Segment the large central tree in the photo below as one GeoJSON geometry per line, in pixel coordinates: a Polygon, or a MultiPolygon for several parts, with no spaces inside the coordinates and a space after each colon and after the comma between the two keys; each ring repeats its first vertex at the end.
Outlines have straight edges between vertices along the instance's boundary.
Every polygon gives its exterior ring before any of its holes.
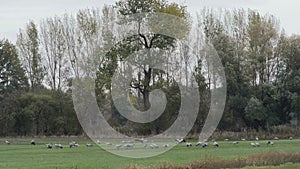
{"type": "MultiPolygon", "coordinates": [[[[119,43],[115,48],[118,51],[124,51],[122,52],[117,52],[120,58],[125,58],[137,51],[143,50],[162,49],[167,50],[171,49],[175,46],[176,40],[175,38],[160,34],[152,30],[162,29],[156,27],[157,25],[153,22],[153,18],[149,17],[152,13],[158,12],[175,16],[186,20],[186,24],[180,32],[175,32],[181,34],[181,37],[183,37],[187,34],[189,27],[188,13],[185,6],[181,6],[175,3],[169,3],[164,0],[123,0],[116,2],[115,7],[121,16],[136,16],[133,21],[137,23],[136,30],[137,28],[137,35],[134,35],[119,43]],[[143,32],[145,24],[147,27],[148,32],[143,32]]],[[[146,110],[150,107],[149,96],[154,80],[150,81],[154,78],[154,69],[149,65],[142,65],[142,73],[138,73],[137,78],[131,82],[131,89],[137,89],[139,94],[140,92],[143,97],[143,107],[140,109],[146,110]]],[[[175,28],[177,23],[173,23],[175,28]]]]}

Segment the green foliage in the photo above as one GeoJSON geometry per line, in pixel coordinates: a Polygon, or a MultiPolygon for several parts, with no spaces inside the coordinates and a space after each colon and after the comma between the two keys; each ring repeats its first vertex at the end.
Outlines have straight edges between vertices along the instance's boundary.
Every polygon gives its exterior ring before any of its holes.
{"type": "Polygon", "coordinates": [[[37,27],[35,23],[31,21],[27,26],[25,30],[20,30],[20,33],[18,34],[17,45],[19,52],[22,64],[24,66],[26,74],[29,80],[31,89],[35,90],[37,87],[41,86],[43,78],[44,73],[43,72],[43,68],[41,62],[41,56],[39,50],[39,40],[37,27]]]}
{"type": "Polygon", "coordinates": [[[138,13],[148,13],[153,12],[160,9],[164,9],[166,5],[166,1],[164,0],[146,0],[142,1],[136,0],[121,0],[117,2],[116,2],[115,6],[118,10],[118,12],[122,15],[130,15],[138,13]]]}
{"type": "MultiPolygon", "coordinates": [[[[220,130],[244,131],[249,128],[258,130],[262,129],[270,132],[274,126],[290,124],[298,128],[300,116],[300,39],[299,35],[288,36],[283,33],[279,34],[279,27],[277,19],[270,15],[263,15],[251,10],[214,11],[204,9],[198,16],[196,25],[204,29],[204,35],[196,31],[191,34],[191,19],[186,6],[164,0],[120,0],[112,7],[104,6],[101,16],[98,10],[80,10],[76,16],[67,15],[62,18],[56,17],[47,19],[39,28],[34,22],[29,22],[24,30],[19,31],[16,47],[6,40],[0,41],[0,127],[0,135],[59,135],[82,134],[82,130],[76,117],[70,92],[71,86],[71,72],[77,76],[84,75],[96,74],[96,94],[98,103],[111,125],[118,130],[128,134],[150,135],[159,133],[168,128],[177,117],[180,106],[180,91],[178,85],[172,77],[173,73],[172,64],[182,64],[186,69],[179,75],[182,81],[192,83],[187,75],[189,64],[184,65],[184,60],[178,59],[173,63],[171,55],[185,48],[180,45],[178,40],[183,40],[193,47],[193,54],[197,55],[196,66],[189,70],[194,78],[200,94],[200,105],[197,119],[192,132],[196,133],[201,131],[210,107],[210,90],[217,90],[220,67],[208,67],[216,64],[206,65],[211,51],[202,56],[201,44],[205,42],[193,42],[203,36],[206,42],[212,44],[223,64],[226,76],[227,88],[227,100],[224,114],[219,126],[220,130]],[[146,110],[150,107],[149,96],[150,92],[155,89],[162,89],[166,94],[168,101],[165,111],[161,117],[152,123],[146,124],[136,124],[122,117],[114,105],[111,95],[112,88],[111,84],[113,75],[118,71],[118,67],[127,68],[123,61],[142,50],[151,51],[165,50],[164,56],[155,61],[165,63],[166,70],[162,71],[153,68],[148,65],[137,65],[128,68],[132,73],[131,86],[128,94],[131,102],[136,108],[142,111],[146,110]],[[133,27],[135,35],[127,36],[117,31],[116,24],[125,22],[133,27]],[[157,33],[171,31],[178,39],[157,33]],[[181,18],[184,22],[179,22],[175,19],[163,19],[167,15],[181,18]],[[132,72],[137,66],[139,72],[132,72]],[[89,65],[96,65],[96,68],[90,68],[89,65]],[[158,11],[162,16],[155,15],[158,11]],[[86,63],[85,68],[79,68],[86,63]],[[195,36],[197,39],[188,39],[195,36]],[[63,82],[69,82],[68,86],[63,82]]],[[[185,57],[189,57],[190,53],[183,50],[185,57]]]]}
{"type": "Polygon", "coordinates": [[[176,29],[178,37],[184,38],[189,30],[188,14],[185,7],[174,3],[168,3],[167,1],[151,0],[141,1],[133,0],[117,1],[114,7],[120,15],[119,18],[135,14],[141,14],[136,18],[126,20],[129,22],[138,22],[137,35],[130,36],[120,40],[119,42],[112,42],[115,37],[114,33],[109,28],[109,21],[113,20],[109,14],[109,8],[104,8],[103,12],[104,26],[103,24],[104,36],[104,44],[105,54],[103,62],[99,66],[99,70],[97,73],[96,85],[97,87],[96,91],[103,108],[107,110],[111,107],[110,111],[112,115],[112,117],[109,121],[114,127],[124,131],[128,130],[137,129],[139,134],[153,134],[158,133],[163,129],[168,127],[170,123],[175,118],[178,111],[174,105],[178,105],[178,98],[175,97],[177,92],[175,83],[171,83],[165,78],[168,76],[168,72],[163,72],[152,68],[147,65],[140,65],[143,69],[132,79],[131,90],[131,100],[134,100],[136,108],[140,110],[146,110],[150,107],[149,98],[149,94],[151,90],[158,88],[162,89],[167,93],[172,93],[168,107],[162,118],[150,124],[136,124],[123,119],[115,108],[110,97],[111,89],[111,79],[121,61],[125,60],[130,55],[142,50],[162,49],[171,50],[175,45],[176,41],[173,37],[169,37],[165,35],[154,33],[157,32],[161,32],[159,29],[167,27],[176,29]],[[160,18],[158,19],[150,15],[155,12],[159,12],[180,17],[186,20],[186,24],[182,24],[182,29],[175,27],[176,23],[167,21],[160,18]],[[141,32],[141,29],[144,25],[148,33],[141,32]],[[107,47],[113,44],[115,45],[111,49],[107,47]],[[110,105],[104,104],[110,101],[110,105]]]}
{"type": "Polygon", "coordinates": [[[31,135],[75,135],[79,134],[83,131],[80,126],[75,113],[70,95],[66,94],[58,93],[53,93],[47,90],[37,93],[14,93],[8,94],[4,100],[2,100],[0,105],[2,106],[1,110],[0,123],[6,126],[0,130],[1,135],[5,135],[7,134],[14,135],[14,134],[22,136],[31,135]]]}
{"type": "Polygon", "coordinates": [[[23,89],[27,87],[27,80],[23,69],[18,58],[17,52],[15,46],[12,44],[7,40],[1,40],[0,43],[0,95],[11,92],[14,90],[18,90],[23,89]]]}
{"type": "Polygon", "coordinates": [[[261,101],[254,97],[252,97],[249,101],[245,109],[246,116],[250,121],[253,127],[257,129],[261,126],[263,126],[263,122],[264,123],[266,118],[267,118],[266,110],[261,101]]]}

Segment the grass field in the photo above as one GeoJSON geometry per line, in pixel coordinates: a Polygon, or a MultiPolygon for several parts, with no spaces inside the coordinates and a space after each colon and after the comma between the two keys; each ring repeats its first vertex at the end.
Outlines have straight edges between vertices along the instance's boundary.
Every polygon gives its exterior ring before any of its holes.
{"type": "MultiPolygon", "coordinates": [[[[260,141],[261,147],[250,147],[250,141],[242,141],[236,146],[232,145],[232,141],[218,141],[220,147],[217,148],[212,146],[206,148],[194,147],[187,148],[184,144],[179,144],[171,150],[161,155],[154,157],[142,159],[134,159],[116,156],[103,150],[99,146],[87,147],[84,145],[87,143],[93,143],[89,140],[84,138],[62,138],[55,137],[51,138],[35,138],[37,145],[35,146],[29,145],[31,138],[20,138],[8,139],[12,143],[6,146],[5,142],[6,138],[0,139],[0,169],[11,169],[20,168],[24,169],[41,168],[49,169],[58,168],[75,168],[84,169],[121,168],[130,165],[148,166],[159,165],[164,163],[175,164],[186,164],[191,162],[212,159],[212,158],[216,159],[227,160],[246,157],[251,154],[273,152],[283,152],[300,153],[300,140],[278,140],[274,141],[274,146],[267,146],[265,141],[260,141]],[[65,148],[61,149],[47,149],[45,146],[46,143],[59,143],[63,144],[65,148]],[[66,145],[73,140],[81,145],[77,148],[70,148],[66,145]]],[[[286,164],[285,168],[290,166],[300,168],[299,164],[286,164]]],[[[280,165],[279,168],[274,166],[274,169],[280,169],[280,165]]],[[[254,169],[252,166],[246,169],[254,169]]],[[[144,151],[151,151],[149,148],[144,151]]],[[[128,150],[117,150],[120,151],[130,151],[128,150]]]]}
{"type": "Polygon", "coordinates": [[[277,166],[271,166],[255,167],[246,167],[243,169],[300,169],[300,164],[298,163],[296,164],[288,163],[283,165],[277,166]]]}

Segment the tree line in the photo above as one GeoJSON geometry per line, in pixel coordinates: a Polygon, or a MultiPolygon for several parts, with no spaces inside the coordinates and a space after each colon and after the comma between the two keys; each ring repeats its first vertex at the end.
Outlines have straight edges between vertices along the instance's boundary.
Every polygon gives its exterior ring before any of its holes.
{"type": "Polygon", "coordinates": [[[90,9],[80,10],[76,15],[66,14],[45,19],[38,24],[31,21],[18,33],[16,45],[4,39],[0,41],[0,118],[0,136],[15,135],[79,135],[83,133],[75,112],[72,100],[72,79],[80,77],[91,77],[95,79],[95,92],[99,107],[108,121],[116,130],[128,134],[148,135],[161,133],[171,125],[178,117],[181,101],[179,83],[175,81],[175,77],[186,86],[197,86],[200,94],[200,105],[197,119],[191,132],[196,133],[201,131],[210,108],[211,90],[217,90],[218,82],[218,67],[214,67],[214,63],[208,64],[209,52],[204,52],[204,43],[212,44],[224,67],[227,85],[227,98],[224,113],[218,128],[223,131],[244,131],[250,129],[268,131],[277,125],[293,125],[298,126],[298,120],[300,116],[300,59],[299,55],[300,47],[300,37],[296,35],[288,36],[280,27],[278,19],[271,15],[263,15],[255,11],[239,9],[233,10],[222,10],[202,9],[193,20],[185,6],[165,1],[151,0],[143,1],[133,0],[117,1],[113,6],[105,6],[101,9],[90,9]],[[155,89],[160,89],[164,91],[168,102],[163,114],[156,120],[148,124],[136,123],[124,118],[116,108],[112,96],[112,83],[113,75],[117,72],[122,74],[126,70],[133,73],[127,96],[130,102],[136,109],[143,111],[151,108],[150,97],[150,92],[155,89]],[[162,59],[167,59],[164,71],[152,67],[148,65],[124,65],[127,58],[143,50],[151,51],[163,50],[158,62],[162,59]],[[150,14],[158,12],[178,17],[185,21],[182,24],[151,19],[150,14]],[[175,28],[172,32],[180,39],[157,33],[159,24],[175,28]],[[137,17],[129,19],[123,18],[134,15],[137,17]],[[128,35],[131,30],[136,33],[128,35]]]}

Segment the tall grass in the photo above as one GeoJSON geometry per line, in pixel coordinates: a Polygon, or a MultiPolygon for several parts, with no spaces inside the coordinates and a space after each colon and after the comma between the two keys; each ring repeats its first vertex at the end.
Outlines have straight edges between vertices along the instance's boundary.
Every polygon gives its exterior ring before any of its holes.
{"type": "Polygon", "coordinates": [[[274,166],[284,164],[289,162],[294,163],[300,163],[300,153],[277,152],[276,152],[268,152],[270,153],[255,154],[247,156],[249,157],[243,158],[238,158],[231,160],[222,160],[214,158],[204,159],[206,160],[194,162],[188,164],[178,165],[174,165],[165,163],[158,166],[142,167],[144,166],[131,165],[125,168],[126,169],[211,169],[232,168],[242,168],[248,166],[274,166]]]}

